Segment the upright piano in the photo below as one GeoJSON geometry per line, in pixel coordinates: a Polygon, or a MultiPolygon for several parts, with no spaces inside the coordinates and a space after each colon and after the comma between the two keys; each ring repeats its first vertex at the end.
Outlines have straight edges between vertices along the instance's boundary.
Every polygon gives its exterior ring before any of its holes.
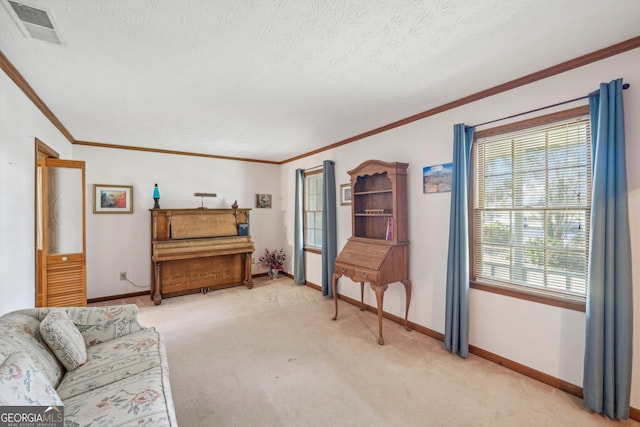
{"type": "Polygon", "coordinates": [[[252,288],[251,258],[255,248],[249,233],[249,209],[151,209],[151,237],[152,285],[151,297],[156,305],[160,305],[163,298],[242,285],[252,288]]]}

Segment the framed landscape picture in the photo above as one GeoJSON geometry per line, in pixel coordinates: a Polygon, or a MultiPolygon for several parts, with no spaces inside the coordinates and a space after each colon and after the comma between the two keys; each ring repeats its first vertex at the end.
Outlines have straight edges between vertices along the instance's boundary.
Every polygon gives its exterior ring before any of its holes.
{"type": "Polygon", "coordinates": [[[94,196],[93,213],[99,214],[110,213],[124,213],[129,214],[133,213],[133,186],[114,185],[94,184],[93,189],[94,196]]]}
{"type": "Polygon", "coordinates": [[[452,176],[452,169],[453,163],[452,163],[429,166],[423,168],[423,193],[451,192],[452,176]]]}

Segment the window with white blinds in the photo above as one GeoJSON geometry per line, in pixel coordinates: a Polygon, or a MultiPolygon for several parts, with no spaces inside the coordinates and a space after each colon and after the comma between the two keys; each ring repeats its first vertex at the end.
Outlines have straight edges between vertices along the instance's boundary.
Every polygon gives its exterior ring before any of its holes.
{"type": "Polygon", "coordinates": [[[305,214],[304,223],[304,243],[305,247],[322,248],[322,224],[323,190],[323,175],[322,170],[305,173],[304,202],[304,210],[305,214]]]}
{"type": "Polygon", "coordinates": [[[477,139],[474,145],[474,176],[472,226],[472,248],[473,278],[476,282],[508,287],[539,294],[581,301],[586,298],[591,192],[591,134],[588,115],[578,118],[477,139]]]}

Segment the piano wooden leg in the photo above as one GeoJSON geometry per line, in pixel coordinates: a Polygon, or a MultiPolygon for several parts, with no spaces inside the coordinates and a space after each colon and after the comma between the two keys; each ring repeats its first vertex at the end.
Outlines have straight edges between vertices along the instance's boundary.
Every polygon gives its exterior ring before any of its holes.
{"type": "Polygon", "coordinates": [[[160,283],[161,277],[161,263],[156,261],[155,266],[155,280],[152,299],[153,298],[154,305],[160,305],[161,303],[160,283]]]}
{"type": "Polygon", "coordinates": [[[253,287],[252,275],[251,264],[251,257],[252,253],[245,253],[243,254],[244,258],[244,271],[245,271],[243,283],[250,289],[254,288],[253,287]]]}

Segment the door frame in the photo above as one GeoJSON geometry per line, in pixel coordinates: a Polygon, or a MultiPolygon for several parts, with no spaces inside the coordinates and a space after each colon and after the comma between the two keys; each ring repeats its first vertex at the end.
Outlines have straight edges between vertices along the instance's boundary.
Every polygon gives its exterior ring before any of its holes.
{"type": "Polygon", "coordinates": [[[43,260],[43,251],[40,246],[43,244],[43,237],[45,234],[43,227],[46,225],[41,222],[43,214],[41,202],[43,199],[41,180],[42,179],[38,172],[39,168],[43,166],[43,159],[49,158],[58,159],[60,158],[59,154],[46,144],[36,137],[35,140],[35,155],[34,178],[35,185],[34,192],[34,231],[35,275],[35,290],[34,301],[35,307],[43,307],[46,300],[46,280],[44,280],[46,273],[43,260]]]}
{"type": "MultiPolygon", "coordinates": [[[[83,306],[87,305],[86,290],[86,208],[85,165],[84,161],[60,159],[55,151],[40,141],[36,139],[35,226],[36,230],[35,241],[36,259],[35,272],[36,276],[35,285],[35,307],[62,306],[83,306]],[[52,254],[49,240],[51,230],[49,220],[51,202],[57,203],[60,196],[65,196],[69,194],[65,190],[60,194],[60,189],[50,181],[49,171],[54,169],[77,170],[81,174],[79,183],[80,199],[80,212],[79,225],[80,229],[76,229],[81,245],[75,248],[80,252],[72,251],[68,253],[59,252],[59,247],[52,254]]],[[[65,251],[73,248],[67,247],[65,251]]]]}

